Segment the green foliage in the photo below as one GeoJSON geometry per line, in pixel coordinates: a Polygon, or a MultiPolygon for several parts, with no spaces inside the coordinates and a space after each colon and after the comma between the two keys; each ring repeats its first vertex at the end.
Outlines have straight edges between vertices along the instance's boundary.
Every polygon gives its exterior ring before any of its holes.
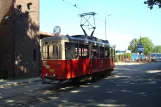
{"type": "Polygon", "coordinates": [[[160,8],[161,8],[161,0],[148,0],[143,2],[145,3],[143,4],[147,4],[150,9],[153,9],[153,6],[156,5],[160,8]]]}
{"type": "Polygon", "coordinates": [[[132,53],[126,53],[117,55],[116,54],[116,58],[115,58],[117,62],[122,61],[124,61],[128,59],[130,61],[132,58],[132,53]]]}
{"type": "Polygon", "coordinates": [[[132,51],[132,53],[137,53],[137,45],[141,42],[144,48],[144,50],[143,54],[147,55],[153,51],[154,45],[151,40],[147,37],[142,37],[142,38],[137,40],[136,38],[132,39],[128,47],[128,49],[132,51]]]}
{"type": "Polygon", "coordinates": [[[137,51],[137,47],[138,41],[135,37],[130,43],[129,47],[128,45],[128,50],[131,50],[132,53],[136,53],[137,51]]]}
{"type": "MultiPolygon", "coordinates": [[[[143,54],[146,55],[150,54],[153,50],[154,46],[154,45],[151,40],[147,37],[143,37],[142,39],[141,37],[141,42],[144,48],[144,50],[143,54]]],[[[140,42],[140,39],[139,40],[140,42]]]]}
{"type": "Polygon", "coordinates": [[[124,56],[130,58],[131,60],[132,56],[132,53],[124,53],[124,56]]]}
{"type": "Polygon", "coordinates": [[[153,50],[153,53],[161,53],[161,45],[157,45],[159,46],[155,46],[153,50]]]}

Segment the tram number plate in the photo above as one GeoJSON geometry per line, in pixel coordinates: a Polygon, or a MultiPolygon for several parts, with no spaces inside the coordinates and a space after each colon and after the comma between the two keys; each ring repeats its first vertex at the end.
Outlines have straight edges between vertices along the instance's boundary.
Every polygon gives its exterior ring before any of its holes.
{"type": "Polygon", "coordinates": [[[50,72],[54,72],[54,69],[50,69],[50,72]]]}

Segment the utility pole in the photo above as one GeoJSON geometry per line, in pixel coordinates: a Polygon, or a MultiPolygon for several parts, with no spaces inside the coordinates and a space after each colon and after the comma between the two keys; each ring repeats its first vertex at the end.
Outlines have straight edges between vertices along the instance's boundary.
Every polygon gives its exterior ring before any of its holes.
{"type": "MultiPolygon", "coordinates": [[[[139,64],[140,62],[141,56],[141,52],[139,52],[139,64]]],[[[140,46],[141,44],[141,35],[140,37],[140,46]]]]}
{"type": "Polygon", "coordinates": [[[106,16],[105,19],[105,38],[107,41],[106,30],[106,16]]]}
{"type": "Polygon", "coordinates": [[[106,18],[107,16],[111,16],[113,14],[109,14],[105,16],[105,38],[107,41],[106,29],[106,18]]]}

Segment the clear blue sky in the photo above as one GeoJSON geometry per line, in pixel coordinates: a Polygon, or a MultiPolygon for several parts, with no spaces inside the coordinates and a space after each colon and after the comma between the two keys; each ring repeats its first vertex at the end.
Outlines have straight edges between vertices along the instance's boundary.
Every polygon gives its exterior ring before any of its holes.
{"type": "Polygon", "coordinates": [[[144,4],[144,0],[63,0],[40,0],[40,31],[44,32],[48,32],[52,33],[53,31],[54,26],[60,26],[62,31],[61,34],[67,34],[71,35],[78,34],[83,34],[83,33],[79,25],[80,25],[80,18],[77,16],[81,13],[88,12],[96,12],[98,15],[95,16],[96,20],[96,30],[94,34],[94,36],[99,37],[97,38],[105,39],[105,16],[108,14],[112,14],[112,15],[106,18],[107,22],[107,39],[111,42],[109,43],[117,45],[117,49],[127,49],[127,47],[130,41],[134,38],[139,38],[140,36],[144,37],[148,37],[152,40],[155,45],[161,45],[161,10],[156,7],[152,10],[151,10],[144,4]],[[75,4],[81,9],[79,9],[73,6],[71,6],[75,4]]]}

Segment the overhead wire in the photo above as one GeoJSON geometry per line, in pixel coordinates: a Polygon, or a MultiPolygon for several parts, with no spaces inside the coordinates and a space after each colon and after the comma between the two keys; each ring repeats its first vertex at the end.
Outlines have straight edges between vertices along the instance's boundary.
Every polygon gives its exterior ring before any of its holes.
{"type": "MultiPolygon", "coordinates": [[[[82,11],[82,12],[88,13],[89,11],[87,11],[79,7],[76,3],[72,3],[67,1],[67,0],[60,0],[66,3],[69,5],[82,11]]],[[[104,16],[101,18],[97,16],[98,14],[95,17],[95,19],[103,24],[105,23],[104,17],[105,18],[105,15],[101,14],[101,16],[104,16]]],[[[115,29],[118,29],[114,27],[115,29]]],[[[99,14],[100,15],[100,14],[99,14]]]]}
{"type": "MultiPolygon", "coordinates": [[[[78,9],[82,11],[82,12],[86,12],[88,11],[81,9],[83,8],[78,7],[78,5],[76,3],[74,4],[70,2],[69,2],[66,0],[60,0],[78,9]]],[[[98,20],[102,22],[105,22],[101,19],[99,18],[95,18],[98,20]]]]}

